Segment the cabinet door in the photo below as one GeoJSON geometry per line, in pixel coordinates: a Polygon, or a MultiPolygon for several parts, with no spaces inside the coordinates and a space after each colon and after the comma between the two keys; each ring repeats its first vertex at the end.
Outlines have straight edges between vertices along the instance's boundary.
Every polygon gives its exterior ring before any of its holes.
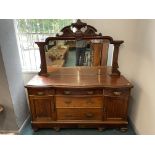
{"type": "Polygon", "coordinates": [[[48,121],[53,120],[54,106],[53,96],[32,96],[28,97],[30,98],[30,106],[32,121],[48,121]]]}
{"type": "Polygon", "coordinates": [[[105,105],[104,109],[105,113],[105,120],[108,121],[125,121],[127,120],[127,116],[128,102],[128,98],[127,96],[121,97],[106,96],[104,97],[105,105]]]}

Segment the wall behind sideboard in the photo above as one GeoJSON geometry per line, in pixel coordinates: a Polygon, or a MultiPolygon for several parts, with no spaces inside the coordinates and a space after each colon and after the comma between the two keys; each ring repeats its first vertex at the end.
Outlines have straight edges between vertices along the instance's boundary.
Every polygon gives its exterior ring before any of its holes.
{"type": "Polygon", "coordinates": [[[0,104],[4,105],[4,112],[0,114],[0,132],[3,131],[9,132],[12,131],[18,132],[18,131],[22,126],[24,122],[29,115],[29,113],[24,86],[21,67],[18,49],[15,30],[14,23],[13,19],[0,19],[0,40],[1,54],[0,56],[2,65],[1,68],[1,72],[0,77],[2,81],[3,79],[4,84],[0,85],[0,90],[1,88],[0,95],[0,104]]]}

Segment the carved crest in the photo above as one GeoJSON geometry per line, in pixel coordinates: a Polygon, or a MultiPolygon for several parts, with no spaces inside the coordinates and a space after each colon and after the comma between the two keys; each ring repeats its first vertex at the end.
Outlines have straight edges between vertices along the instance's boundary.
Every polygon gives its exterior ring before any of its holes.
{"type": "Polygon", "coordinates": [[[72,23],[71,25],[65,27],[61,30],[62,34],[61,35],[57,34],[57,37],[76,37],[74,38],[85,37],[98,36],[102,36],[102,34],[101,33],[97,34],[96,32],[98,31],[92,26],[88,25],[80,20],[79,18],[76,23],[72,23]],[[73,31],[74,30],[76,31],[73,31]]]}

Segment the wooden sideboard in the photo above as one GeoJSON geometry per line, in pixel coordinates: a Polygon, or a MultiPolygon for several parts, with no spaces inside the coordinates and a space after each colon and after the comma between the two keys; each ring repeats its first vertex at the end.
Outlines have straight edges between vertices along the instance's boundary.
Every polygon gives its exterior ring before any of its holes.
{"type": "Polygon", "coordinates": [[[39,128],[53,128],[57,130],[61,128],[72,127],[88,127],[101,129],[109,127],[118,127],[122,130],[127,130],[128,118],[127,120],[128,108],[128,103],[130,95],[130,91],[132,87],[131,83],[122,76],[111,76],[111,68],[107,67],[72,67],[70,68],[53,68],[53,71],[47,77],[43,76],[36,75],[25,87],[27,88],[29,100],[29,105],[31,113],[31,121],[32,127],[35,131],[39,128]]]}

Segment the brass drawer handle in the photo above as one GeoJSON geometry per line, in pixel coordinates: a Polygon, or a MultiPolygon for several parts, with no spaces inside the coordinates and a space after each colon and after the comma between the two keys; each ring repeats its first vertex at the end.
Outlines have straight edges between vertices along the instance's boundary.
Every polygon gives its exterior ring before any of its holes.
{"type": "Polygon", "coordinates": [[[64,91],[65,96],[66,95],[70,95],[72,93],[69,91],[64,91]]]}
{"type": "Polygon", "coordinates": [[[95,93],[92,91],[87,91],[87,94],[91,95],[95,93]]]}
{"type": "Polygon", "coordinates": [[[95,115],[92,113],[87,113],[84,115],[88,118],[91,118],[95,115]]]}
{"type": "Polygon", "coordinates": [[[118,96],[121,95],[122,92],[113,92],[113,94],[118,96]]]}
{"type": "Polygon", "coordinates": [[[40,96],[46,94],[43,92],[37,92],[37,96],[38,94],[40,96]]]}
{"type": "Polygon", "coordinates": [[[63,101],[67,104],[73,103],[71,102],[73,101],[68,101],[70,100],[66,101],[63,101]]]}

